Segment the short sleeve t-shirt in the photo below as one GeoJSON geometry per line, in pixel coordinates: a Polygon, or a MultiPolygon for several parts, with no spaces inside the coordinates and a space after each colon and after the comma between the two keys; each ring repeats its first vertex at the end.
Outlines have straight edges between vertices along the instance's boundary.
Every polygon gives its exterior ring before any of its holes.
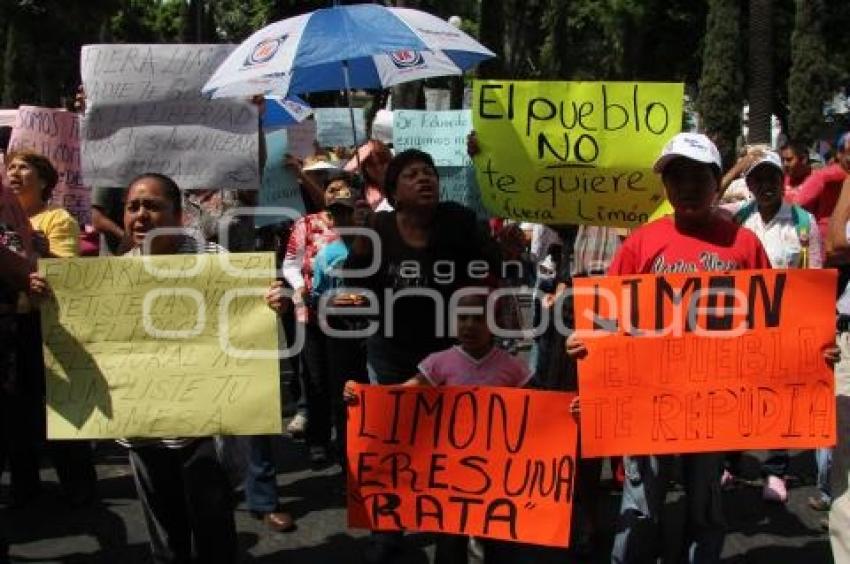
{"type": "MultiPolygon", "coordinates": [[[[470,265],[475,261],[486,261],[488,239],[481,234],[472,211],[454,202],[440,202],[435,211],[430,242],[423,248],[414,248],[405,243],[397,227],[396,212],[382,212],[375,214],[374,227],[381,241],[378,271],[371,277],[345,280],[350,288],[364,287],[374,292],[378,299],[378,331],[367,340],[369,364],[379,376],[379,383],[400,383],[415,375],[418,363],[429,354],[450,347],[452,343],[447,331],[448,307],[453,292],[469,280],[470,265]]],[[[491,276],[498,266],[491,263],[487,270],[491,276]]]]}
{"type": "Polygon", "coordinates": [[[509,387],[522,387],[531,379],[531,372],[525,364],[502,349],[494,347],[482,358],[476,359],[468,354],[459,346],[454,346],[448,349],[427,356],[418,366],[419,371],[433,386],[474,385],[509,387]]]}
{"type": "Polygon", "coordinates": [[[60,258],[67,258],[79,256],[80,252],[80,231],[79,224],[64,208],[49,206],[48,208],[30,218],[32,229],[43,232],[48,240],[50,253],[60,258]]]}
{"type": "Polygon", "coordinates": [[[685,273],[771,268],[771,263],[761,243],[753,232],[721,217],[716,217],[709,226],[698,232],[685,232],[678,229],[671,215],[657,220],[636,230],[626,240],[614,258],[608,273],[613,275],[685,273]]]}

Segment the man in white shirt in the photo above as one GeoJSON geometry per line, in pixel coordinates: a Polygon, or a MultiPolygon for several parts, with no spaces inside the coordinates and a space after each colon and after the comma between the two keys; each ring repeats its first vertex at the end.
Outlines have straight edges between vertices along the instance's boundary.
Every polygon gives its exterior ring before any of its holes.
{"type": "MultiPolygon", "coordinates": [[[[752,202],[739,202],[722,206],[727,210],[733,212],[736,222],[753,231],[760,240],[768,255],[773,268],[818,268],[822,267],[821,238],[815,218],[804,209],[784,201],[784,186],[782,160],[776,152],[766,151],[754,161],[744,174],[746,184],[753,197],[752,202]]],[[[788,494],[784,478],[788,464],[788,452],[783,450],[774,450],[762,468],[765,479],[762,496],[766,501],[787,502],[788,494]]],[[[732,477],[724,473],[724,481],[732,477]]]]}
{"type": "Polygon", "coordinates": [[[783,201],[783,171],[780,157],[773,151],[762,154],[745,173],[745,180],[754,200],[750,203],[737,202],[733,204],[724,205],[723,208],[733,213],[737,222],[751,230],[758,236],[768,255],[774,268],[820,268],[822,264],[822,240],[817,224],[810,213],[799,207],[783,201]]]}

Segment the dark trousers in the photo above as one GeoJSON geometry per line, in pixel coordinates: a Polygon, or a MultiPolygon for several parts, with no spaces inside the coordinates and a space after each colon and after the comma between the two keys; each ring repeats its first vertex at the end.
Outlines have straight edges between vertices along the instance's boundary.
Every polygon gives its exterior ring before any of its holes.
{"type": "Polygon", "coordinates": [[[212,438],[201,438],[182,448],[167,448],[160,446],[147,446],[129,449],[129,457],[139,498],[141,502],[150,537],[154,563],[159,564],[231,564],[237,561],[237,546],[231,490],[224,470],[219,461],[212,438]]]}
{"type": "Polygon", "coordinates": [[[250,511],[261,513],[270,513],[278,510],[278,495],[276,477],[276,468],[273,456],[272,436],[264,435],[244,437],[248,444],[248,463],[244,486],[246,503],[250,511]]]}
{"type": "Polygon", "coordinates": [[[49,454],[59,479],[63,491],[70,502],[76,503],[84,502],[91,499],[95,494],[97,478],[95,469],[92,445],[89,441],[56,440],[58,441],[48,441],[47,445],[49,454]]]}
{"type": "Polygon", "coordinates": [[[12,505],[24,504],[40,492],[41,484],[39,474],[39,454],[43,425],[43,404],[39,398],[34,398],[25,393],[6,393],[0,390],[0,476],[4,468],[8,468],[10,475],[12,505]]]}
{"type": "MultiPolygon", "coordinates": [[[[307,400],[305,391],[306,387],[303,381],[305,376],[305,372],[303,368],[303,359],[301,353],[292,356],[286,360],[290,365],[292,372],[292,378],[289,382],[288,388],[290,396],[296,407],[296,412],[306,416],[307,414],[307,400]]],[[[291,309],[282,315],[283,334],[284,342],[280,345],[287,344],[295,343],[295,319],[293,311],[291,309]]],[[[285,361],[281,361],[281,373],[284,372],[282,364],[285,361]]]]}
{"type": "Polygon", "coordinates": [[[347,410],[343,398],[344,385],[347,380],[352,380],[362,383],[369,383],[366,365],[366,346],[365,339],[354,339],[332,338],[328,337],[328,349],[333,352],[329,355],[329,390],[331,401],[332,420],[336,431],[335,444],[340,460],[346,460],[346,442],[347,410]]]}
{"type": "MultiPolygon", "coordinates": [[[[775,476],[783,479],[787,473],[790,461],[788,451],[784,449],[770,450],[768,458],[763,463],[761,467],[761,472],[764,477],[775,476]]],[[[725,453],[724,465],[726,470],[733,474],[737,474],[740,462],[743,452],[739,451],[735,451],[725,453]]]]}
{"type": "Polygon", "coordinates": [[[305,344],[302,356],[306,373],[303,381],[306,386],[307,409],[308,413],[307,440],[309,445],[327,446],[330,442],[331,436],[331,399],[329,385],[329,365],[328,358],[331,353],[328,347],[328,339],[317,324],[307,323],[305,329],[305,344]]]}
{"type": "MultiPolygon", "coordinates": [[[[436,541],[435,564],[468,564],[468,550],[469,538],[462,535],[439,534],[436,541]]],[[[483,550],[485,564],[516,564],[522,561],[524,545],[505,541],[499,541],[491,539],[480,539],[483,550]]]]}
{"type": "MultiPolygon", "coordinates": [[[[46,441],[45,412],[45,379],[40,320],[37,315],[20,316],[18,325],[17,378],[11,391],[0,401],[3,414],[1,426],[12,434],[5,440],[13,483],[13,495],[23,501],[39,489],[39,458],[42,447],[46,447],[47,452],[56,470],[64,494],[71,503],[79,503],[91,499],[94,495],[97,480],[91,443],[87,441],[46,441]]],[[[2,452],[0,452],[0,468],[2,468],[2,452]]]]}

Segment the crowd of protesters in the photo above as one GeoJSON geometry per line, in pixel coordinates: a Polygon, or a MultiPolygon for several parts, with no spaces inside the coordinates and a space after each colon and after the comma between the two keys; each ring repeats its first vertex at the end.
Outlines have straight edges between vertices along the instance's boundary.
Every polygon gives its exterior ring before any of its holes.
{"type": "MultiPolygon", "coordinates": [[[[101,235],[99,255],[168,254],[268,250],[276,252],[282,276],[268,290],[264,300],[282,319],[287,344],[302,330],[306,341],[298,355],[283,361],[292,375],[288,392],[297,408],[286,432],[305,440],[311,464],[345,463],[346,400],[352,400],[352,382],[404,386],[468,384],[578,390],[577,368],[588,351],[581,339],[549,329],[534,339],[527,362],[518,360],[515,341],[496,339],[481,315],[457,314],[457,340],[437,325],[457,312],[441,310],[454,292],[471,290],[463,305],[475,305],[496,287],[515,286],[533,289],[535,315],[562,303],[557,299],[577,277],[663,273],[666,265],[687,264],[696,271],[707,269],[706,252],[726,269],[836,267],[842,273],[836,303],[836,348],[824,351],[824,361],[835,366],[838,413],[838,447],[815,451],[818,493],[807,504],[824,515],[836,562],[850,562],[850,436],[850,135],[841,135],[830,163],[816,168],[805,145],[790,141],[775,151],[765,146],[747,147],[738,161],[727,169],[712,141],[700,134],[682,133],[670,140],[654,164],[674,212],[633,230],[595,226],[553,226],[482,220],[461,204],[440,201],[440,178],[430,154],[415,149],[398,152],[373,139],[355,151],[320,149],[304,161],[288,155],[283,162],[300,181],[306,214],[295,221],[259,229],[240,221],[228,226],[228,249],[215,243],[228,208],[255,204],[252,194],[227,190],[185,191],[157,171],[144,171],[125,187],[95,187],[91,223],[101,235]],[[361,315],[319,316],[322,303],[353,309],[375,300],[379,330],[363,340],[334,337],[327,328],[355,329],[365,322],[361,315]],[[156,228],[181,226],[209,242],[205,246],[189,235],[149,236],[156,228]],[[438,301],[416,292],[388,301],[384,290],[413,289],[433,291],[446,299],[438,301]],[[378,269],[353,284],[339,273],[374,263],[378,269]],[[472,263],[486,264],[486,277],[467,277],[472,263]],[[350,227],[370,229],[374,237],[358,236],[350,227]],[[444,264],[452,264],[452,277],[439,275],[444,264]],[[518,274],[503,267],[508,263],[525,266],[518,274]]],[[[50,291],[45,279],[34,273],[37,259],[80,256],[81,228],[51,195],[59,177],[48,158],[25,150],[5,155],[5,182],[0,188],[0,469],[10,470],[11,507],[24,507],[39,495],[41,454],[46,453],[57,470],[67,504],[88,504],[98,495],[91,442],[44,440],[45,392],[38,303],[50,291]]],[[[295,520],[279,504],[271,437],[124,439],[155,562],[235,562],[238,558],[233,510],[234,466],[249,510],[275,532],[292,531],[295,520]]],[[[626,457],[611,461],[623,491],[611,562],[652,562],[659,552],[658,533],[673,456],[626,457]]],[[[719,562],[725,533],[721,490],[735,485],[739,457],[732,453],[681,455],[688,519],[683,559],[692,562],[719,562]]],[[[580,460],[571,551],[592,555],[600,525],[594,521],[602,460],[580,460]]],[[[787,503],[788,451],[776,450],[763,465],[765,501],[787,503]]],[[[373,532],[364,558],[368,562],[393,562],[405,540],[401,533],[373,532]]],[[[521,544],[484,542],[482,555],[487,563],[531,561],[521,544]]],[[[466,562],[470,538],[448,536],[437,541],[437,562],[466,562]]],[[[500,326],[522,325],[516,301],[504,300],[499,309],[500,326]]],[[[570,327],[572,314],[568,303],[558,312],[570,327]]],[[[0,530],[0,562],[5,562],[8,548],[0,530]]],[[[468,150],[478,150],[474,134],[468,150]]]]}

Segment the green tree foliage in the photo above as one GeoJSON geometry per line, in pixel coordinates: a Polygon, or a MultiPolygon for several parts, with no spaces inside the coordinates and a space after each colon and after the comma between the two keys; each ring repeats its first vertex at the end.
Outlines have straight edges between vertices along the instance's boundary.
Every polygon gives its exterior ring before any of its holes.
{"type": "Polygon", "coordinates": [[[771,143],[771,122],[773,95],[773,0],[749,0],[748,61],[749,78],[748,99],[749,106],[748,127],[748,143],[771,143]]]}
{"type": "Polygon", "coordinates": [[[726,163],[730,163],[734,157],[736,141],[740,131],[740,110],[742,106],[742,83],[739,47],[740,34],[739,29],[740,10],[738,0],[710,0],[709,5],[701,79],[699,85],[698,109],[701,113],[706,133],[713,138],[726,163]]]}
{"type": "Polygon", "coordinates": [[[504,70],[505,15],[504,4],[499,0],[481,0],[479,19],[480,24],[479,33],[479,40],[496,55],[497,58],[483,62],[479,68],[479,76],[486,78],[493,78],[503,76],[504,70]]]}
{"type": "Polygon", "coordinates": [[[821,24],[825,15],[823,0],[797,0],[795,24],[791,45],[792,53],[792,62],[788,84],[790,105],[789,123],[791,135],[795,138],[810,141],[817,139],[824,127],[823,104],[831,95],[830,72],[826,48],[822,37],[821,24]]]}
{"type": "Polygon", "coordinates": [[[822,0],[824,18],[821,22],[822,30],[822,37],[826,46],[826,50],[832,73],[832,87],[850,87],[850,32],[850,3],[846,0],[822,0]]]}
{"type": "Polygon", "coordinates": [[[685,0],[548,0],[542,17],[541,26],[545,36],[540,53],[540,76],[547,78],[602,80],[623,79],[697,81],[700,56],[700,35],[693,30],[703,28],[705,17],[704,3],[685,0]]]}
{"type": "Polygon", "coordinates": [[[217,26],[217,30],[222,40],[235,43],[239,42],[245,39],[255,31],[273,21],[275,1],[271,0],[256,0],[249,2],[242,0],[219,0],[212,3],[210,8],[217,26]]]}
{"type": "Polygon", "coordinates": [[[100,26],[109,12],[115,10],[115,2],[111,0],[93,0],[86,2],[68,2],[60,0],[8,0],[2,3],[1,34],[6,39],[3,48],[3,72],[0,76],[3,105],[15,107],[20,104],[34,104],[56,106],[73,96],[79,80],[79,55],[82,45],[97,41],[100,26]]]}

